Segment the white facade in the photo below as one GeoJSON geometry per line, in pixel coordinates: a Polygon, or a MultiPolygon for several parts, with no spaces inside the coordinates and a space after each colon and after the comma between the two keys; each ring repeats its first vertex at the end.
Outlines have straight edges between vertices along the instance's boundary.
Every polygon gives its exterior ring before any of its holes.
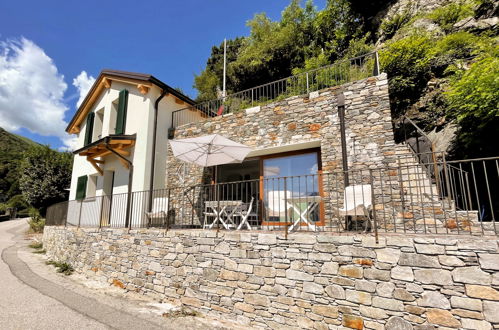
{"type": "MultiPolygon", "coordinates": [[[[160,97],[162,90],[153,83],[144,95],[140,92],[136,83],[129,83],[121,81],[112,81],[111,86],[101,91],[91,106],[89,112],[95,113],[92,137],[92,142],[116,133],[115,132],[119,92],[124,89],[128,90],[128,102],[124,135],[136,135],[135,145],[127,149],[131,154],[127,157],[133,164],[132,192],[136,192],[149,190],[151,171],[155,101],[160,97]]],[[[80,222],[98,221],[101,217],[95,213],[102,209],[102,204],[107,202],[103,196],[118,195],[117,200],[114,196],[113,203],[126,204],[129,176],[129,169],[125,168],[116,155],[109,154],[101,158],[103,162],[100,166],[104,172],[102,176],[85,157],[75,154],[74,159],[69,200],[74,201],[76,197],[78,177],[88,176],[85,200],[70,203],[68,222],[76,225],[80,222]]],[[[187,107],[187,103],[179,101],[177,97],[169,93],[160,101],[158,108],[157,135],[155,168],[154,189],[161,189],[165,187],[168,134],[168,130],[171,126],[172,115],[173,111],[187,107]]],[[[79,128],[77,149],[84,148],[85,142],[86,120],[82,120],[79,128]]],[[[124,218],[125,207],[113,207],[108,223],[113,223],[113,218],[124,218]]],[[[131,222],[144,221],[142,214],[133,218],[131,222]]],[[[141,201],[132,201],[137,210],[137,203],[142,203],[145,211],[145,203],[146,197],[141,201]]]]}

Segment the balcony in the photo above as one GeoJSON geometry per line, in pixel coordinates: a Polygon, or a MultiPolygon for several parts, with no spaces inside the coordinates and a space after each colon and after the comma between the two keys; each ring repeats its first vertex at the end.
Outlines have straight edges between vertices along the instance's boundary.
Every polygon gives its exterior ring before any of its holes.
{"type": "Polygon", "coordinates": [[[297,95],[308,94],[322,89],[336,86],[366,78],[372,76],[376,76],[380,73],[378,55],[377,51],[357,57],[339,61],[327,66],[322,67],[255,87],[225,96],[226,97],[199,103],[182,109],[177,110],[172,113],[172,122],[171,131],[180,126],[201,121],[231,113],[236,113],[245,109],[264,105],[291,97],[297,95]]]}

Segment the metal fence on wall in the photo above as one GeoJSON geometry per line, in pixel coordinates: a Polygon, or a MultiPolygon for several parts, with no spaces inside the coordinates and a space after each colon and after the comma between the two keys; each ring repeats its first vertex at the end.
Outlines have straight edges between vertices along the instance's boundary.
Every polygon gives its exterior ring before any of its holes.
{"type": "Polygon", "coordinates": [[[158,190],[101,196],[59,203],[50,207],[47,212],[47,225],[111,228],[195,228],[225,230],[264,230],[289,232],[296,231],[325,231],[332,232],[355,231],[415,233],[497,235],[499,229],[496,223],[499,207],[498,199],[499,187],[499,157],[472,160],[440,162],[432,165],[437,169],[438,181],[432,180],[423,166],[401,159],[398,166],[372,169],[354,169],[347,172],[323,173],[290,177],[267,177],[263,179],[180,187],[158,190]],[[151,212],[147,209],[150,193],[153,201],[151,212]],[[348,176],[349,187],[344,188],[345,176],[348,176]],[[127,204],[130,208],[127,219],[127,204]]]}
{"type": "Polygon", "coordinates": [[[291,96],[300,95],[320,90],[329,87],[336,86],[377,75],[379,74],[379,62],[377,52],[373,52],[361,56],[336,62],[332,64],[245,90],[227,95],[226,97],[199,103],[173,112],[172,115],[172,128],[213,117],[235,112],[247,108],[282,100],[291,96]]]}

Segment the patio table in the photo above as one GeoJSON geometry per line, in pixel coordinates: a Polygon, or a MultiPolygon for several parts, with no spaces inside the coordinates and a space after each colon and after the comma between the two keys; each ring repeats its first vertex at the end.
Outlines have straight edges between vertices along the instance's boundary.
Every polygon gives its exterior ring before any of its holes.
{"type": "Polygon", "coordinates": [[[294,222],[289,228],[290,232],[292,230],[301,224],[301,222],[305,223],[309,228],[315,231],[316,229],[316,225],[312,224],[310,219],[308,218],[309,214],[313,212],[319,205],[322,199],[322,196],[302,196],[298,197],[293,197],[286,200],[288,205],[299,215],[298,219],[294,221],[294,222]],[[301,204],[305,203],[307,206],[302,212],[301,204]]]}
{"type": "Polygon", "coordinates": [[[238,209],[243,203],[241,200],[236,200],[232,201],[228,200],[222,201],[206,201],[205,204],[206,208],[212,209],[215,219],[207,228],[212,229],[215,224],[219,221],[225,229],[230,229],[229,224],[225,222],[230,222],[234,225],[232,218],[238,209]],[[232,210],[228,212],[226,208],[231,207],[232,210]],[[225,221],[224,222],[224,216],[225,214],[225,221]]]}

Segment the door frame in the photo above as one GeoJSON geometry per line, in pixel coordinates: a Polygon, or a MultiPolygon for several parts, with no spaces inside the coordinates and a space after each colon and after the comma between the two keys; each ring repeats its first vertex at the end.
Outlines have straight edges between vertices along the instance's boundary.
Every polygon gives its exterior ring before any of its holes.
{"type": "MultiPolygon", "coordinates": [[[[279,158],[289,156],[304,154],[315,153],[317,158],[318,169],[317,174],[319,194],[324,199],[324,191],[321,152],[321,147],[316,147],[314,148],[304,149],[291,151],[259,156],[259,161],[260,175],[259,194],[260,212],[259,216],[262,220],[260,225],[265,226],[288,226],[292,224],[292,222],[277,222],[265,221],[265,209],[263,197],[264,197],[264,167],[263,163],[265,159],[279,158]]],[[[322,200],[319,204],[319,221],[315,222],[316,226],[325,226],[325,216],[324,201],[322,200]]],[[[308,226],[305,224],[300,222],[300,226],[308,226]]]]}

